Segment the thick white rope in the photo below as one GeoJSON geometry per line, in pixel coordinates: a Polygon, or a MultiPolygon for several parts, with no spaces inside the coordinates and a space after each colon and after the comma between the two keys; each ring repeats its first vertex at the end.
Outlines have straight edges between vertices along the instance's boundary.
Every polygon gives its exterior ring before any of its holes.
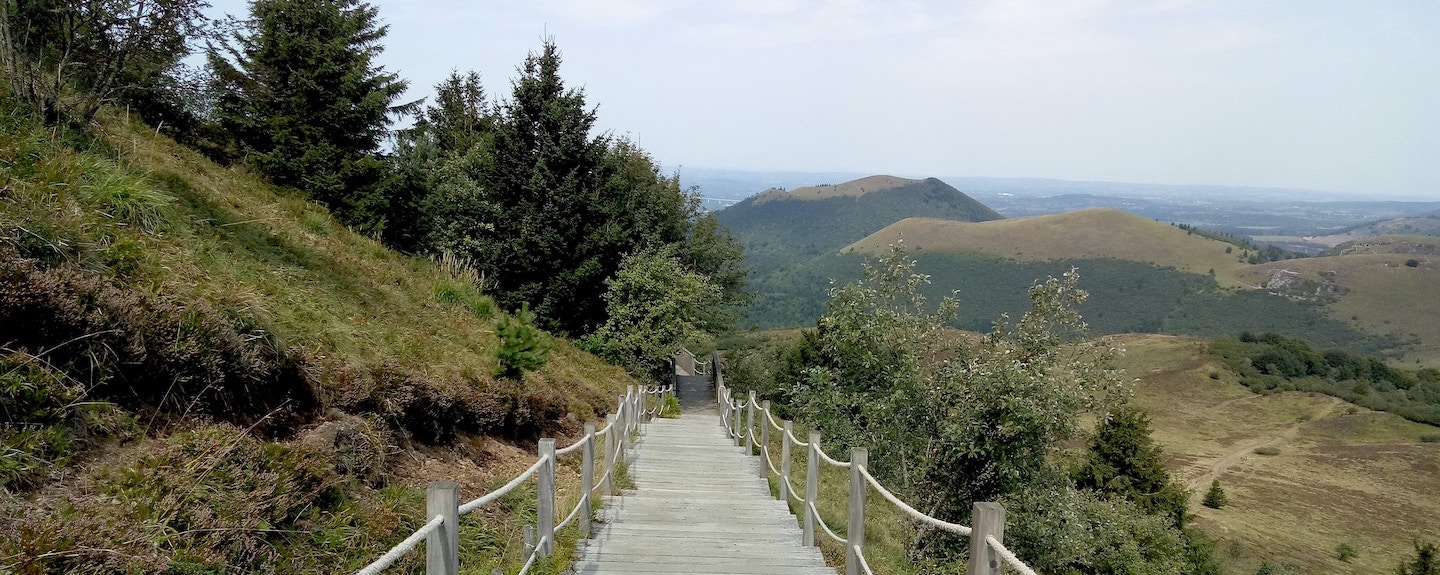
{"type": "Polygon", "coordinates": [[[873,571],[868,564],[864,555],[862,547],[859,545],[852,546],[852,547],[859,562],[861,570],[868,575],[874,575],[873,571]]]}
{"type": "Polygon", "coordinates": [[[844,545],[847,543],[846,539],[840,537],[825,524],[813,502],[808,505],[809,511],[814,516],[815,521],[830,538],[839,544],[844,545]]]}
{"type": "Polygon", "coordinates": [[[537,542],[535,547],[530,556],[520,570],[517,575],[525,575],[538,559],[540,550],[544,547],[549,537],[543,537],[537,542]]]}
{"type": "Polygon", "coordinates": [[[564,520],[554,526],[554,530],[559,531],[565,527],[576,518],[583,507],[587,507],[586,502],[582,497],[582,499],[564,520]]]}
{"type": "Polygon", "coordinates": [[[783,426],[776,422],[773,416],[769,410],[762,410],[762,411],[768,420],[773,429],[777,431],[782,431],[784,430],[783,426]]]}
{"type": "Polygon", "coordinates": [[[557,456],[565,455],[581,449],[589,438],[590,436],[588,435],[583,437],[578,441],[573,444],[562,449],[557,449],[555,452],[557,456]]]}
{"type": "Polygon", "coordinates": [[[1023,562],[1012,552],[992,536],[985,536],[986,543],[992,548],[1010,565],[1023,575],[1037,575],[1036,572],[1023,562]]]}
{"type": "Polygon", "coordinates": [[[490,493],[459,506],[459,514],[464,515],[477,508],[483,506],[496,500],[508,493],[514,489],[539,470],[540,466],[549,458],[540,458],[529,468],[500,488],[490,493]]]}
{"type": "Polygon", "coordinates": [[[807,442],[803,442],[799,440],[791,431],[785,431],[786,435],[789,441],[791,441],[795,446],[803,448],[807,448],[811,445],[807,442]]]}
{"type": "Polygon", "coordinates": [[[761,447],[762,456],[771,473],[780,476],[781,474],[780,470],[776,468],[771,461],[768,451],[768,446],[761,447]]]}
{"type": "Polygon", "coordinates": [[[796,502],[803,504],[804,500],[802,496],[797,495],[797,491],[795,487],[789,478],[785,478],[786,483],[789,488],[788,492],[791,499],[796,502]]]}
{"type": "Polygon", "coordinates": [[[822,461],[834,466],[847,469],[851,467],[851,462],[842,462],[834,459],[824,452],[823,448],[817,447],[814,451],[818,453],[822,461]]]}
{"type": "Polygon", "coordinates": [[[913,519],[942,530],[964,536],[970,535],[971,531],[970,527],[943,521],[922,513],[905,503],[884,487],[862,466],[859,471],[866,480],[879,494],[913,519]]]}
{"type": "Polygon", "coordinates": [[[356,572],[356,575],[376,575],[390,566],[401,557],[412,550],[424,539],[444,522],[444,515],[437,515],[407,538],[395,546],[375,561],[356,572]]]}

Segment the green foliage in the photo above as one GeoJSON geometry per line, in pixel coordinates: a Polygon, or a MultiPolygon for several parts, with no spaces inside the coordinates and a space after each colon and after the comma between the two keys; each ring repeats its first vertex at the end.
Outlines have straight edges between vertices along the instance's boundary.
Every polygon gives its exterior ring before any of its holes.
{"type": "Polygon", "coordinates": [[[303,190],[335,211],[343,221],[369,231],[382,229],[388,206],[378,187],[387,168],[377,155],[381,141],[388,135],[389,114],[401,109],[392,106],[407,84],[375,63],[387,28],[379,24],[377,9],[358,0],[258,0],[251,3],[251,18],[228,46],[210,49],[209,61],[215,73],[219,97],[215,108],[223,129],[232,135],[247,160],[274,183],[303,190]]]}
{"type": "Polygon", "coordinates": [[[675,248],[639,252],[626,258],[614,277],[606,280],[607,321],[582,341],[582,346],[591,352],[627,368],[635,375],[655,381],[665,381],[672,353],[680,346],[709,347],[712,332],[720,328],[724,311],[721,288],[705,276],[690,270],[675,255],[675,248]]]}
{"type": "Polygon", "coordinates": [[[1279,455],[1280,451],[1277,447],[1264,446],[1255,448],[1252,452],[1258,455],[1271,456],[1279,455]]]}
{"type": "Polygon", "coordinates": [[[1228,502],[1228,498],[1220,484],[1218,479],[1213,479],[1210,487],[1204,496],[1202,502],[1204,506],[1214,509],[1222,509],[1228,502]]]}
{"type": "Polygon", "coordinates": [[[1396,571],[1397,575],[1440,575],[1440,551],[1435,544],[1417,540],[1413,542],[1415,553],[1414,559],[1407,559],[1397,566],[1396,571]]]}
{"type": "Polygon", "coordinates": [[[1184,526],[1188,495],[1174,483],[1164,466],[1161,449],[1151,437],[1150,418],[1142,412],[1128,407],[1107,414],[1098,422],[1096,431],[1087,442],[1087,460],[1074,474],[1076,486],[1127,499],[1146,512],[1172,518],[1176,526],[1184,526]]]}
{"type": "Polygon", "coordinates": [[[1353,559],[1358,557],[1359,553],[1355,548],[1347,543],[1340,543],[1335,549],[1335,555],[1337,559],[1343,562],[1349,562],[1353,559]]]}
{"type": "Polygon", "coordinates": [[[535,315],[525,305],[512,316],[502,314],[496,326],[496,333],[500,340],[496,353],[499,364],[495,373],[496,377],[517,380],[522,377],[524,372],[540,369],[548,360],[552,344],[548,335],[534,326],[535,315]]]}
{"type": "Polygon", "coordinates": [[[57,0],[5,0],[0,6],[0,75],[5,78],[10,93],[26,104],[32,113],[51,124],[64,117],[82,124],[88,122],[103,104],[119,101],[136,101],[161,88],[166,77],[190,51],[187,41],[199,35],[205,22],[200,10],[208,5],[201,0],[146,0],[131,2],[81,2],[57,0]]]}
{"type": "Polygon", "coordinates": [[[409,198],[419,216],[413,230],[404,231],[396,241],[423,251],[456,253],[471,261],[493,282],[495,298],[506,308],[529,304],[545,328],[577,337],[594,333],[610,320],[606,281],[616,276],[626,256],[673,246],[671,254],[691,272],[707,277],[721,289],[722,310],[710,323],[718,330],[733,322],[734,308],[746,302],[740,245],[709,215],[700,213],[698,195],[680,188],[678,176],[662,174],[655,160],[632,142],[603,135],[591,136],[596,117],[582,90],[566,86],[559,72],[561,56],[553,41],[547,40],[539,52],[530,54],[513,83],[510,97],[497,105],[488,104],[476,74],[454,75],[437,87],[437,102],[426,109],[415,129],[403,135],[395,157],[400,181],[391,198],[409,198]]]}
{"type": "Polygon", "coordinates": [[[1128,501],[1100,498],[1090,492],[1073,490],[1060,485],[1037,487],[1016,492],[1003,499],[1008,515],[1005,536],[1006,544],[1039,573],[1132,574],[1156,574],[1175,575],[1207,572],[1194,568],[1188,555],[1186,534],[1173,526],[1167,518],[1143,512],[1128,501]]]}
{"type": "Polygon", "coordinates": [[[662,418],[677,418],[681,416],[682,409],[677,395],[672,394],[665,395],[658,415],[662,418]]]}
{"type": "Polygon", "coordinates": [[[1440,424],[1440,378],[1431,370],[1410,371],[1390,366],[1380,358],[1340,349],[1320,350],[1303,341],[1271,333],[1259,334],[1244,331],[1238,339],[1222,338],[1211,342],[1210,350],[1241,376],[1241,382],[1254,391],[1261,393],[1289,390],[1311,391],[1325,393],[1368,408],[1392,413],[1421,423],[1440,424]]]}

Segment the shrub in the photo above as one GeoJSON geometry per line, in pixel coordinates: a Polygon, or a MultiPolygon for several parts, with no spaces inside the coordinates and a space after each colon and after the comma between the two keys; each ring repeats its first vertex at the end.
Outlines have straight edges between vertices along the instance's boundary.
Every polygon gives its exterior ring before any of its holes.
{"type": "Polygon", "coordinates": [[[1440,443],[1440,433],[1432,433],[1430,434],[1422,434],[1419,438],[1420,441],[1426,443],[1440,443]]]}
{"type": "Polygon", "coordinates": [[[1405,263],[1406,267],[1417,268],[1421,263],[1416,259],[1408,259],[1405,263]]]}
{"type": "Polygon", "coordinates": [[[1348,562],[1352,559],[1358,557],[1358,551],[1347,543],[1342,543],[1336,547],[1335,552],[1337,559],[1343,562],[1348,562]]]}
{"type": "Polygon", "coordinates": [[[1222,509],[1228,502],[1228,498],[1220,484],[1218,479],[1214,479],[1202,502],[1203,505],[1214,509],[1222,509]]]}
{"type": "Polygon", "coordinates": [[[1260,455],[1267,456],[1272,456],[1279,455],[1280,451],[1277,447],[1267,446],[1263,447],[1254,448],[1253,453],[1260,455]]]}
{"type": "Polygon", "coordinates": [[[495,377],[518,380],[526,371],[532,371],[543,367],[547,361],[551,345],[548,335],[533,325],[536,316],[525,304],[513,317],[503,315],[498,322],[496,332],[501,341],[496,351],[499,364],[495,372],[495,377]]]}

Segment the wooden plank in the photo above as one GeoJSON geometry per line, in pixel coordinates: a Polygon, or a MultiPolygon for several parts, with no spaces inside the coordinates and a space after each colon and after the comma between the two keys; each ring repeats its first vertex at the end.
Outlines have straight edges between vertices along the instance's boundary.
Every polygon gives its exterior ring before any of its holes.
{"type": "Polygon", "coordinates": [[[575,572],[590,575],[654,575],[658,574],[735,575],[835,575],[835,569],[826,566],[818,548],[801,545],[801,529],[786,504],[773,498],[764,479],[762,462],[731,442],[714,412],[687,412],[679,419],[653,421],[632,451],[630,472],[637,488],[623,495],[606,498],[606,508],[599,514],[593,537],[578,545],[575,572]]]}

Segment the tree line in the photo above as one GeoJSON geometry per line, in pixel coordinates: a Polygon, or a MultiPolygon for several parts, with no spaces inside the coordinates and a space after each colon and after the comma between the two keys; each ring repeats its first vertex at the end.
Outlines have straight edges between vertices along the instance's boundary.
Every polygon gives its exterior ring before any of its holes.
{"type": "Polygon", "coordinates": [[[0,0],[0,61],[10,97],[44,122],[84,129],[104,106],[121,106],[219,162],[241,166],[328,207],[342,222],[407,254],[456,257],[474,267],[497,302],[506,310],[532,312],[539,327],[580,340],[582,345],[641,374],[655,374],[676,343],[700,344],[712,334],[731,328],[745,299],[741,245],[700,206],[698,197],[634,142],[595,130],[596,112],[581,89],[567,86],[560,74],[562,53],[551,38],[526,58],[503,98],[484,93],[478,72],[453,72],[427,101],[400,101],[408,82],[377,63],[387,30],[377,8],[359,0],[254,0],[245,16],[206,20],[204,0],[0,0]],[[202,67],[185,64],[192,53],[206,56],[202,67]],[[662,315],[643,312],[656,305],[670,311],[662,315]],[[406,119],[414,127],[396,129],[406,119]]]}

